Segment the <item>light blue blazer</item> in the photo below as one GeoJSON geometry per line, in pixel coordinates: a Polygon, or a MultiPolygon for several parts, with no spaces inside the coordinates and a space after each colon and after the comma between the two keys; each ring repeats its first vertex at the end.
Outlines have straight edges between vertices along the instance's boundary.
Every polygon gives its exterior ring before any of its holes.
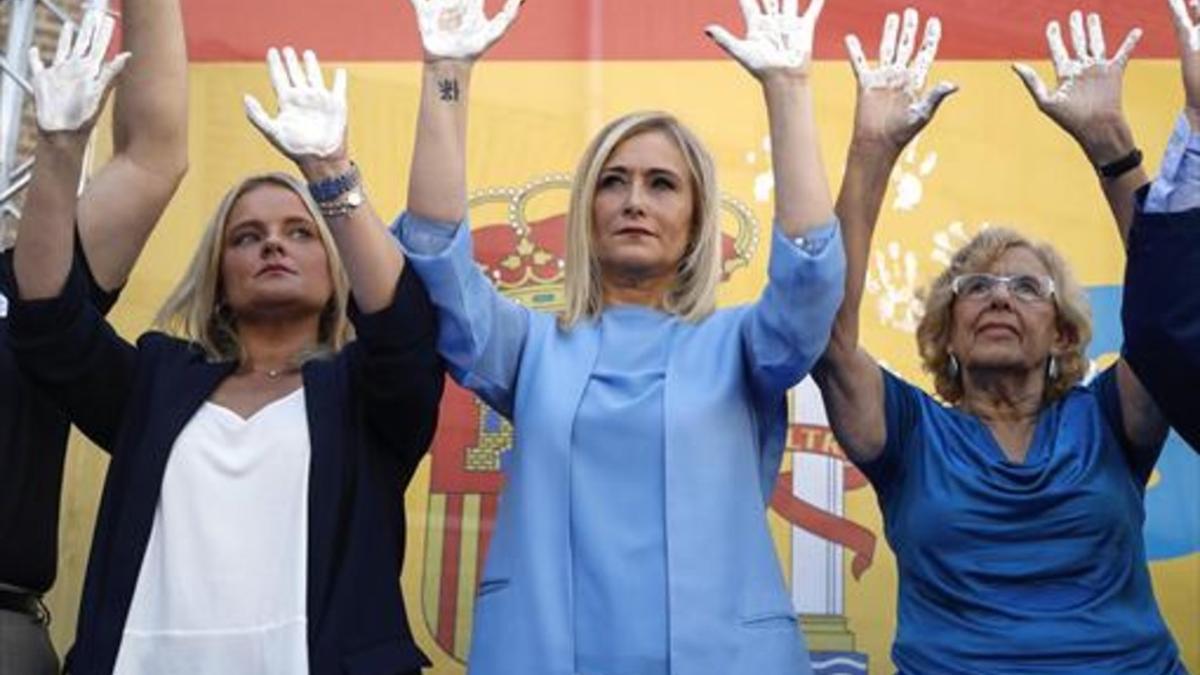
{"type": "MultiPolygon", "coordinates": [[[[824,349],[843,293],[845,260],[837,224],[832,223],[826,246],[811,254],[779,234],[773,238],[768,285],[757,303],[718,311],[697,324],[678,322],[672,335],[664,387],[665,495],[670,664],[673,675],[809,675],[809,660],[767,527],[766,506],[774,487],[785,441],[787,390],[803,378],[824,349]]],[[[468,669],[475,675],[569,675],[574,672],[572,559],[570,516],[571,433],[577,410],[597,357],[600,333],[593,322],[563,331],[552,315],[529,310],[501,296],[473,261],[469,226],[441,226],[404,215],[394,228],[439,313],[439,348],[453,377],[514,423],[514,448],[505,465],[506,481],[476,603],[468,669]]],[[[613,528],[639,527],[636,523],[612,523],[613,528]]]]}

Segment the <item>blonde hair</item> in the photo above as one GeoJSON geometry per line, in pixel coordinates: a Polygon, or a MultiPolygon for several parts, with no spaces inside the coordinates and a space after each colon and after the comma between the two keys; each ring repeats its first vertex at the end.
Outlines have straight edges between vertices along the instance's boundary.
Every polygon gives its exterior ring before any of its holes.
{"type": "Polygon", "coordinates": [[[934,281],[926,293],[924,313],[917,330],[917,341],[923,368],[933,376],[935,391],[946,401],[954,405],[964,394],[960,372],[952,372],[948,349],[952,333],[954,296],[951,286],[954,277],[963,274],[984,272],[1007,251],[1020,247],[1031,251],[1047,269],[1054,282],[1055,291],[1053,300],[1057,313],[1056,321],[1059,330],[1070,341],[1067,350],[1058,357],[1057,377],[1047,380],[1045,395],[1047,401],[1055,400],[1081,381],[1090,366],[1085,352],[1092,335],[1092,323],[1089,305],[1084,291],[1072,274],[1064,259],[1049,244],[1033,242],[1009,228],[993,227],[982,231],[955,253],[948,268],[934,281]]]}
{"type": "Polygon", "coordinates": [[[351,329],[346,314],[349,292],[349,282],[327,224],[304,184],[292,176],[282,173],[266,173],[245,178],[226,193],[206,228],[185,274],[157,313],[154,324],[163,331],[199,345],[212,361],[234,361],[244,358],[237,332],[236,320],[222,298],[221,269],[225,234],[230,213],[239,198],[256,188],[273,185],[290,190],[301,199],[313,220],[326,251],[333,288],[332,296],[321,314],[317,344],[313,350],[304,355],[305,359],[335,353],[351,339],[351,329]]]}
{"type": "Polygon", "coordinates": [[[593,205],[599,175],[615,148],[630,137],[657,130],[674,141],[686,161],[695,198],[691,236],[679,265],[675,281],[665,300],[664,309],[688,321],[699,321],[714,311],[721,268],[719,213],[720,204],[714,162],[700,140],[673,116],[664,112],[649,111],[628,114],[609,123],[595,137],[580,160],[572,186],[566,222],[567,249],[565,275],[565,309],[560,316],[560,325],[568,329],[583,319],[596,317],[604,309],[600,264],[593,245],[593,205]]]}

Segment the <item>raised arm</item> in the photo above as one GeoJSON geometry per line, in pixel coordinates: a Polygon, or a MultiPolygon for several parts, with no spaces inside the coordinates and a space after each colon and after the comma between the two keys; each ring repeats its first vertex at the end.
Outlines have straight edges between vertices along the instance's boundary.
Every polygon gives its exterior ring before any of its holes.
{"type": "Polygon", "coordinates": [[[87,13],[77,34],[72,26],[65,27],[52,63],[45,67],[35,49],[31,56],[38,137],[34,172],[20,222],[13,263],[17,292],[9,314],[11,345],[21,366],[92,440],[110,449],[132,384],[134,348],[121,341],[89,302],[87,284],[78,266],[72,271],[77,189],[86,142],[112,83],[129,56],[123,53],[106,65],[103,61],[115,23],[100,11],[87,13]]]}
{"type": "Polygon", "coordinates": [[[871,243],[892,168],[904,147],[927,125],[944,99],[958,89],[945,81],[924,94],[926,77],[936,55],[941,35],[940,21],[935,17],[927,20],[921,47],[913,57],[920,17],[910,8],[903,15],[889,14],[885,22],[878,63],[874,68],[867,61],[858,37],[850,34],[845,40],[858,85],[853,134],[836,208],[842,226],[847,259],[846,294],[836,318],[830,343],[814,371],[835,433],[851,458],[857,462],[871,461],[882,452],[886,439],[883,383],[880,367],[859,343],[860,312],[871,243]]]}
{"type": "MultiPolygon", "coordinates": [[[[1058,81],[1057,89],[1051,92],[1030,67],[1018,63],[1014,68],[1028,88],[1040,110],[1076,140],[1098,172],[1101,186],[1117,224],[1122,241],[1128,247],[1130,230],[1135,214],[1136,194],[1148,181],[1122,107],[1122,88],[1125,66],[1142,33],[1138,28],[1132,29],[1116,53],[1109,58],[1100,16],[1074,11],[1068,18],[1074,57],[1068,54],[1058,21],[1049,22],[1046,33],[1058,81]]],[[[1118,363],[1117,370],[1125,437],[1139,456],[1130,458],[1135,466],[1152,465],[1167,431],[1166,420],[1123,357],[1118,363]]]]}
{"type": "Polygon", "coordinates": [[[115,92],[113,120],[113,156],[90,181],[79,200],[78,219],[83,248],[96,281],[107,292],[121,287],[184,175],[187,167],[187,58],[179,0],[123,0],[121,21],[124,49],[133,54],[115,92]]]}
{"type": "MultiPolygon", "coordinates": [[[[1126,340],[1124,355],[1130,371],[1120,381],[1123,406],[1127,404],[1126,390],[1132,382],[1143,384],[1178,432],[1200,453],[1200,407],[1194,394],[1195,383],[1200,380],[1200,321],[1200,284],[1195,283],[1196,270],[1200,268],[1200,111],[1200,29],[1196,13],[1181,0],[1168,0],[1174,18],[1185,97],[1184,119],[1173,132],[1159,174],[1138,210],[1129,243],[1122,311],[1123,328],[1126,340]]],[[[1149,474],[1149,458],[1144,473],[1149,474]]]]}
{"type": "Polygon", "coordinates": [[[521,0],[507,0],[502,10],[493,18],[487,19],[483,12],[483,3],[458,0],[412,0],[421,35],[424,52],[421,95],[416,137],[409,179],[407,209],[415,216],[440,223],[457,224],[466,216],[466,147],[467,107],[472,69],[476,60],[503,35],[516,17],[521,0]]]}
{"type": "Polygon", "coordinates": [[[1040,110],[1073,138],[1078,143],[1098,175],[1100,186],[1113,214],[1123,243],[1127,244],[1134,211],[1135,192],[1148,182],[1133,136],[1122,108],[1122,86],[1126,64],[1142,34],[1139,28],[1132,29],[1113,56],[1109,57],[1100,16],[1093,13],[1086,16],[1075,10],[1068,18],[1074,57],[1068,52],[1059,22],[1053,20],[1047,25],[1046,34],[1057,80],[1057,86],[1052,92],[1031,67],[1024,64],[1014,64],[1013,68],[1020,77],[1040,110]]]}
{"type": "Polygon", "coordinates": [[[106,65],[103,61],[115,26],[114,20],[101,11],[92,10],[86,14],[77,34],[73,24],[64,25],[53,62],[46,67],[34,47],[30,54],[38,134],[35,169],[19,224],[13,264],[21,298],[32,300],[51,298],[59,294],[71,268],[75,233],[76,195],[87,140],[116,76],[128,61],[129,53],[119,55],[106,65]]]}
{"type": "Polygon", "coordinates": [[[743,39],[737,38],[723,27],[714,25],[707,28],[708,35],[758,80],[762,87],[769,119],[775,187],[776,223],[790,239],[801,236],[810,230],[830,222],[833,216],[833,207],[822,161],[814,114],[810,79],[814,30],[825,0],[814,0],[804,14],[799,13],[797,0],[785,0],[780,7],[776,1],[765,2],[762,9],[757,1],[741,2],[748,35],[743,39]]]}
{"type": "Polygon", "coordinates": [[[1181,71],[1185,93],[1185,114],[1193,133],[1200,133],[1200,21],[1196,17],[1200,10],[1191,11],[1183,0],[1168,0],[1172,13],[1180,57],[1181,71]]]}
{"type": "Polygon", "coordinates": [[[247,116],[272,145],[295,163],[310,184],[310,189],[329,225],[350,280],[355,301],[362,311],[369,314],[383,309],[391,304],[404,261],[363,189],[360,171],[350,158],[347,140],[347,75],[344,69],[336,69],[331,87],[327,86],[317,58],[311,50],[303,53],[303,64],[291,46],[281,51],[272,48],[267,55],[268,72],[278,101],[278,114],[272,118],[254,97],[247,95],[244,100],[247,116]]]}

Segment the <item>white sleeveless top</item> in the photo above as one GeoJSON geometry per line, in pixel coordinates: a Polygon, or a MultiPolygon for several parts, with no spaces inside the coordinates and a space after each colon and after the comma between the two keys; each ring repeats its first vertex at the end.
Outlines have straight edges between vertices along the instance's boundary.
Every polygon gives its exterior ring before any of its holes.
{"type": "Polygon", "coordinates": [[[308,673],[306,626],[306,583],[310,446],[304,391],[302,387],[244,419],[228,409],[206,401],[177,437],[166,467],[150,539],[142,562],[114,671],[118,675],[186,672],[190,675],[292,675],[308,673]]]}

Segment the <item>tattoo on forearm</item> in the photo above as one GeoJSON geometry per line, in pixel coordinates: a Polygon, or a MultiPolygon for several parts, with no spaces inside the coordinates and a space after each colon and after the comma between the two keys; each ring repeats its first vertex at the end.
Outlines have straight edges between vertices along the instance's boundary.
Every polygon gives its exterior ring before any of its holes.
{"type": "Polygon", "coordinates": [[[443,79],[438,81],[438,87],[440,100],[447,102],[457,102],[460,97],[460,91],[457,79],[443,79]]]}

